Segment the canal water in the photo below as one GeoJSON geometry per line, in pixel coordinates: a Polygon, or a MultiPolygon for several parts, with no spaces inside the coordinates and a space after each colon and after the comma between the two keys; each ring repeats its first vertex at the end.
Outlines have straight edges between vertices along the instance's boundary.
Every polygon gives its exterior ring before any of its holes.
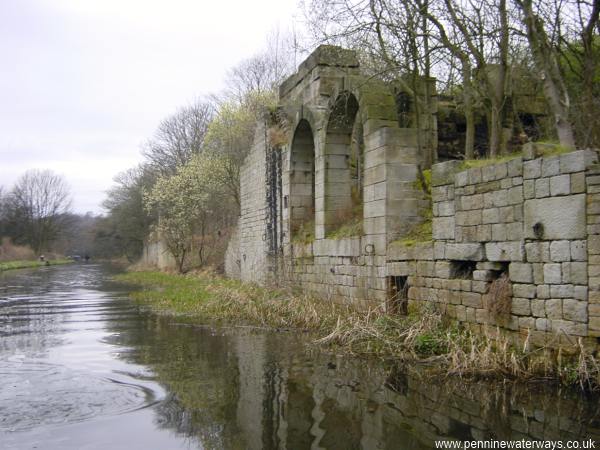
{"type": "Polygon", "coordinates": [[[111,270],[98,264],[76,265],[0,273],[0,449],[291,449],[433,449],[436,440],[517,440],[521,439],[580,440],[600,438],[599,401],[541,383],[519,387],[509,384],[423,378],[400,369],[308,351],[300,337],[287,333],[270,333],[250,328],[220,328],[192,326],[175,319],[156,316],[128,301],[126,287],[110,282],[111,270]]]}

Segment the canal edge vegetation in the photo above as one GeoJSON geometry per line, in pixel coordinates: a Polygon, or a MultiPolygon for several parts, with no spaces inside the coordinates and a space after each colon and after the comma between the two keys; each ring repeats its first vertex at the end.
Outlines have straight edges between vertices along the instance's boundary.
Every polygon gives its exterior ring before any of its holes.
{"type": "Polygon", "coordinates": [[[58,259],[54,260],[41,261],[37,260],[13,261],[8,261],[0,262],[0,272],[17,269],[34,268],[49,266],[69,264],[73,263],[74,261],[70,259],[58,259]]]}
{"type": "Polygon", "coordinates": [[[160,314],[183,317],[188,322],[196,324],[255,326],[275,331],[300,331],[306,334],[307,341],[328,351],[339,352],[356,357],[375,358],[402,363],[429,371],[433,375],[466,377],[473,379],[507,379],[525,382],[534,381],[554,382],[588,391],[600,390],[600,361],[580,342],[573,346],[554,348],[530,348],[526,338],[524,345],[515,345],[498,331],[496,335],[474,333],[450,320],[432,309],[410,310],[407,316],[389,315],[374,307],[366,312],[356,307],[316,298],[292,289],[262,287],[252,284],[224,278],[208,271],[181,274],[147,271],[132,271],[116,276],[117,281],[140,287],[129,295],[133,300],[160,314]]]}

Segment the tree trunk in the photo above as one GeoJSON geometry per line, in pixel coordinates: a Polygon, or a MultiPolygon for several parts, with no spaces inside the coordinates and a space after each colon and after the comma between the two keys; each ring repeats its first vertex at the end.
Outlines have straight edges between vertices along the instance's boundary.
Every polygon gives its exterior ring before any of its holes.
{"type": "Polygon", "coordinates": [[[463,93],[464,112],[466,127],[466,132],[464,153],[465,159],[474,159],[475,126],[475,116],[473,106],[473,90],[471,68],[467,61],[462,61],[463,93]]]}
{"type": "Polygon", "coordinates": [[[575,148],[575,141],[572,126],[569,117],[570,100],[558,64],[555,52],[551,47],[547,36],[544,30],[542,21],[533,11],[532,0],[516,0],[523,13],[523,20],[527,29],[527,36],[533,56],[536,67],[543,77],[543,85],[545,96],[554,117],[555,127],[561,145],[571,148],[575,148]]]}

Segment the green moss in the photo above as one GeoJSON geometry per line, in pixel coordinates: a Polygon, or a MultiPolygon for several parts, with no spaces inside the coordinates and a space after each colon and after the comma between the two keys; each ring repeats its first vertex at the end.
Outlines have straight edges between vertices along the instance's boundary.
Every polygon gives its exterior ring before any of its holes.
{"type": "Polygon", "coordinates": [[[0,262],[0,272],[2,271],[18,269],[30,268],[43,267],[49,265],[59,265],[73,263],[73,261],[69,259],[58,259],[45,262],[41,262],[37,260],[29,261],[14,261],[0,262]]]}
{"type": "Polygon", "coordinates": [[[536,144],[536,152],[541,156],[553,156],[568,153],[575,149],[568,147],[564,146],[557,142],[549,141],[540,141],[535,143],[536,144]]]}
{"type": "Polygon", "coordinates": [[[303,244],[308,244],[314,242],[315,238],[315,224],[314,219],[310,221],[304,222],[299,226],[297,230],[293,232],[292,239],[292,243],[303,244]]]}
{"type": "Polygon", "coordinates": [[[326,237],[330,239],[341,239],[359,236],[363,234],[363,223],[362,218],[358,217],[353,217],[346,222],[342,224],[334,230],[328,233],[326,237]]]}
{"type": "Polygon", "coordinates": [[[432,241],[432,220],[431,216],[425,218],[425,221],[413,227],[406,236],[399,240],[395,241],[405,246],[411,247],[419,243],[429,242],[432,241]]]}
{"type": "Polygon", "coordinates": [[[465,170],[473,168],[481,167],[506,162],[520,157],[523,155],[519,152],[500,156],[493,158],[486,158],[467,160],[463,161],[460,167],[461,170],[465,170]]]}

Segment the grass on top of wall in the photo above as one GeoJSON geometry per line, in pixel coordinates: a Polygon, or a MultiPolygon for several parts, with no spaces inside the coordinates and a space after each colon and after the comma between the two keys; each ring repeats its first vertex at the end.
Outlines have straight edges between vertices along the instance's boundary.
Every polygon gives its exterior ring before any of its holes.
{"type": "Polygon", "coordinates": [[[58,259],[54,260],[50,260],[46,262],[42,262],[38,260],[18,261],[12,261],[0,262],[0,272],[2,271],[18,269],[31,268],[42,267],[50,265],[59,265],[73,263],[73,260],[67,259],[58,259]]]}
{"type": "Polygon", "coordinates": [[[287,289],[265,288],[220,277],[208,272],[179,275],[156,272],[131,272],[118,276],[117,280],[144,288],[131,293],[132,299],[149,306],[157,312],[179,316],[192,323],[205,324],[252,325],[275,330],[292,330],[306,332],[309,342],[329,350],[357,356],[399,360],[427,366],[434,374],[492,378],[509,378],[523,380],[539,379],[552,380],[568,385],[576,385],[585,391],[600,388],[600,362],[581,345],[569,356],[564,352],[547,349],[532,349],[514,347],[499,331],[494,335],[474,333],[448,319],[438,311],[428,307],[412,308],[406,316],[386,314],[380,306],[361,311],[351,305],[343,305],[287,289]]]}
{"type": "Polygon", "coordinates": [[[493,158],[489,157],[486,157],[478,159],[471,159],[462,161],[461,166],[460,165],[461,170],[467,170],[467,169],[484,167],[490,165],[497,164],[505,162],[518,158],[522,156],[522,152],[509,153],[511,154],[501,155],[493,158]]]}

